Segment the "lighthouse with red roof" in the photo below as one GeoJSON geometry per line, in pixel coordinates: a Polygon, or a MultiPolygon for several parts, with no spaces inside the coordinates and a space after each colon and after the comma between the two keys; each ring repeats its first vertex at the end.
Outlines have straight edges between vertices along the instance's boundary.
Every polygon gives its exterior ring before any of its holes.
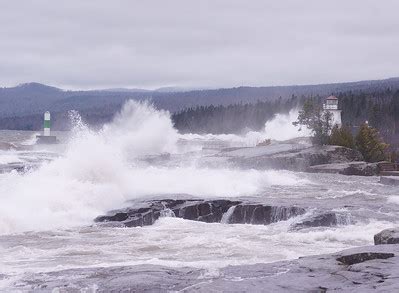
{"type": "Polygon", "coordinates": [[[343,126],[342,125],[341,115],[341,111],[338,107],[338,99],[336,96],[330,95],[332,96],[327,97],[323,106],[324,111],[328,111],[333,114],[333,125],[337,125],[339,127],[343,126]]]}

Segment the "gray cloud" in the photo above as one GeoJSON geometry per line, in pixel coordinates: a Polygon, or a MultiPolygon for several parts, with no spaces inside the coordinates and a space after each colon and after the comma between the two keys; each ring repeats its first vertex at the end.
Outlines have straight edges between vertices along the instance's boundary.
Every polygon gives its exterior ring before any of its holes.
{"type": "Polygon", "coordinates": [[[249,1],[227,0],[157,0],[121,0],[117,1],[91,0],[82,1],[78,0],[58,1],[51,0],[19,1],[0,1],[0,85],[7,86],[30,81],[36,81],[71,88],[134,87],[155,87],[169,85],[192,86],[218,86],[301,84],[383,78],[399,75],[399,19],[396,14],[399,9],[398,1],[345,0],[331,1],[309,0],[305,1],[291,0],[274,1],[254,0],[249,1]]]}

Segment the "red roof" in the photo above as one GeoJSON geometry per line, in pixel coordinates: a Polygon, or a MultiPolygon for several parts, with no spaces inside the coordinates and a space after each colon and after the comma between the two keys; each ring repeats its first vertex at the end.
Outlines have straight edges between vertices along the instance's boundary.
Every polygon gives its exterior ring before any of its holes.
{"type": "Polygon", "coordinates": [[[335,96],[332,95],[328,97],[327,96],[326,100],[337,100],[339,99],[335,96]]]}

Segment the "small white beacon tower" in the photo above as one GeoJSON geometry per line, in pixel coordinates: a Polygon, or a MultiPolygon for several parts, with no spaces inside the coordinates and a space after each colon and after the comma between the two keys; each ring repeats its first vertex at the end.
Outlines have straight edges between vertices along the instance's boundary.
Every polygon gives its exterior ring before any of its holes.
{"type": "Polygon", "coordinates": [[[50,119],[51,121],[51,116],[49,111],[46,111],[44,114],[44,118],[43,135],[37,135],[37,144],[54,144],[58,143],[56,136],[52,135],[51,134],[51,129],[50,131],[51,124],[50,119]]]}
{"type": "Polygon", "coordinates": [[[332,96],[327,97],[324,104],[323,105],[323,110],[325,111],[329,111],[333,116],[333,123],[334,127],[336,125],[340,128],[342,125],[341,114],[342,110],[338,109],[338,99],[336,96],[330,95],[332,96]]]}
{"type": "Polygon", "coordinates": [[[44,114],[44,128],[43,135],[46,136],[50,136],[50,118],[51,118],[49,110],[48,112],[47,110],[44,114]]]}

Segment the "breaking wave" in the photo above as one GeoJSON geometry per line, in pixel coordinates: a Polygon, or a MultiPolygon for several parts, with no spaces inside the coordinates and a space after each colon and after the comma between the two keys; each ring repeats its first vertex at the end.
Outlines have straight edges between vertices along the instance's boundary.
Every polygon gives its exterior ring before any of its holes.
{"type": "Polygon", "coordinates": [[[299,183],[297,178],[293,173],[274,171],[245,171],[226,169],[201,169],[193,167],[159,167],[149,166],[143,167],[136,163],[136,158],[146,155],[177,152],[178,133],[174,128],[168,112],[155,110],[150,104],[128,101],[110,124],[105,125],[100,131],[93,131],[84,124],[76,111],[69,114],[75,126],[63,156],[43,164],[40,168],[23,174],[12,172],[0,176],[0,233],[10,233],[31,230],[44,230],[90,224],[95,217],[111,209],[122,207],[126,200],[145,196],[178,193],[206,196],[231,196],[250,195],[260,192],[265,186],[276,185],[293,185],[299,183]]]}
{"type": "Polygon", "coordinates": [[[298,109],[293,109],[288,113],[279,113],[274,116],[274,118],[266,122],[263,130],[259,131],[249,131],[243,135],[227,134],[207,134],[203,135],[197,134],[187,134],[181,135],[181,138],[186,139],[194,139],[207,141],[212,140],[228,141],[239,146],[254,146],[267,139],[278,141],[283,141],[301,137],[309,137],[311,134],[310,130],[304,127],[299,131],[299,128],[292,124],[297,120],[298,114],[298,109]]]}

